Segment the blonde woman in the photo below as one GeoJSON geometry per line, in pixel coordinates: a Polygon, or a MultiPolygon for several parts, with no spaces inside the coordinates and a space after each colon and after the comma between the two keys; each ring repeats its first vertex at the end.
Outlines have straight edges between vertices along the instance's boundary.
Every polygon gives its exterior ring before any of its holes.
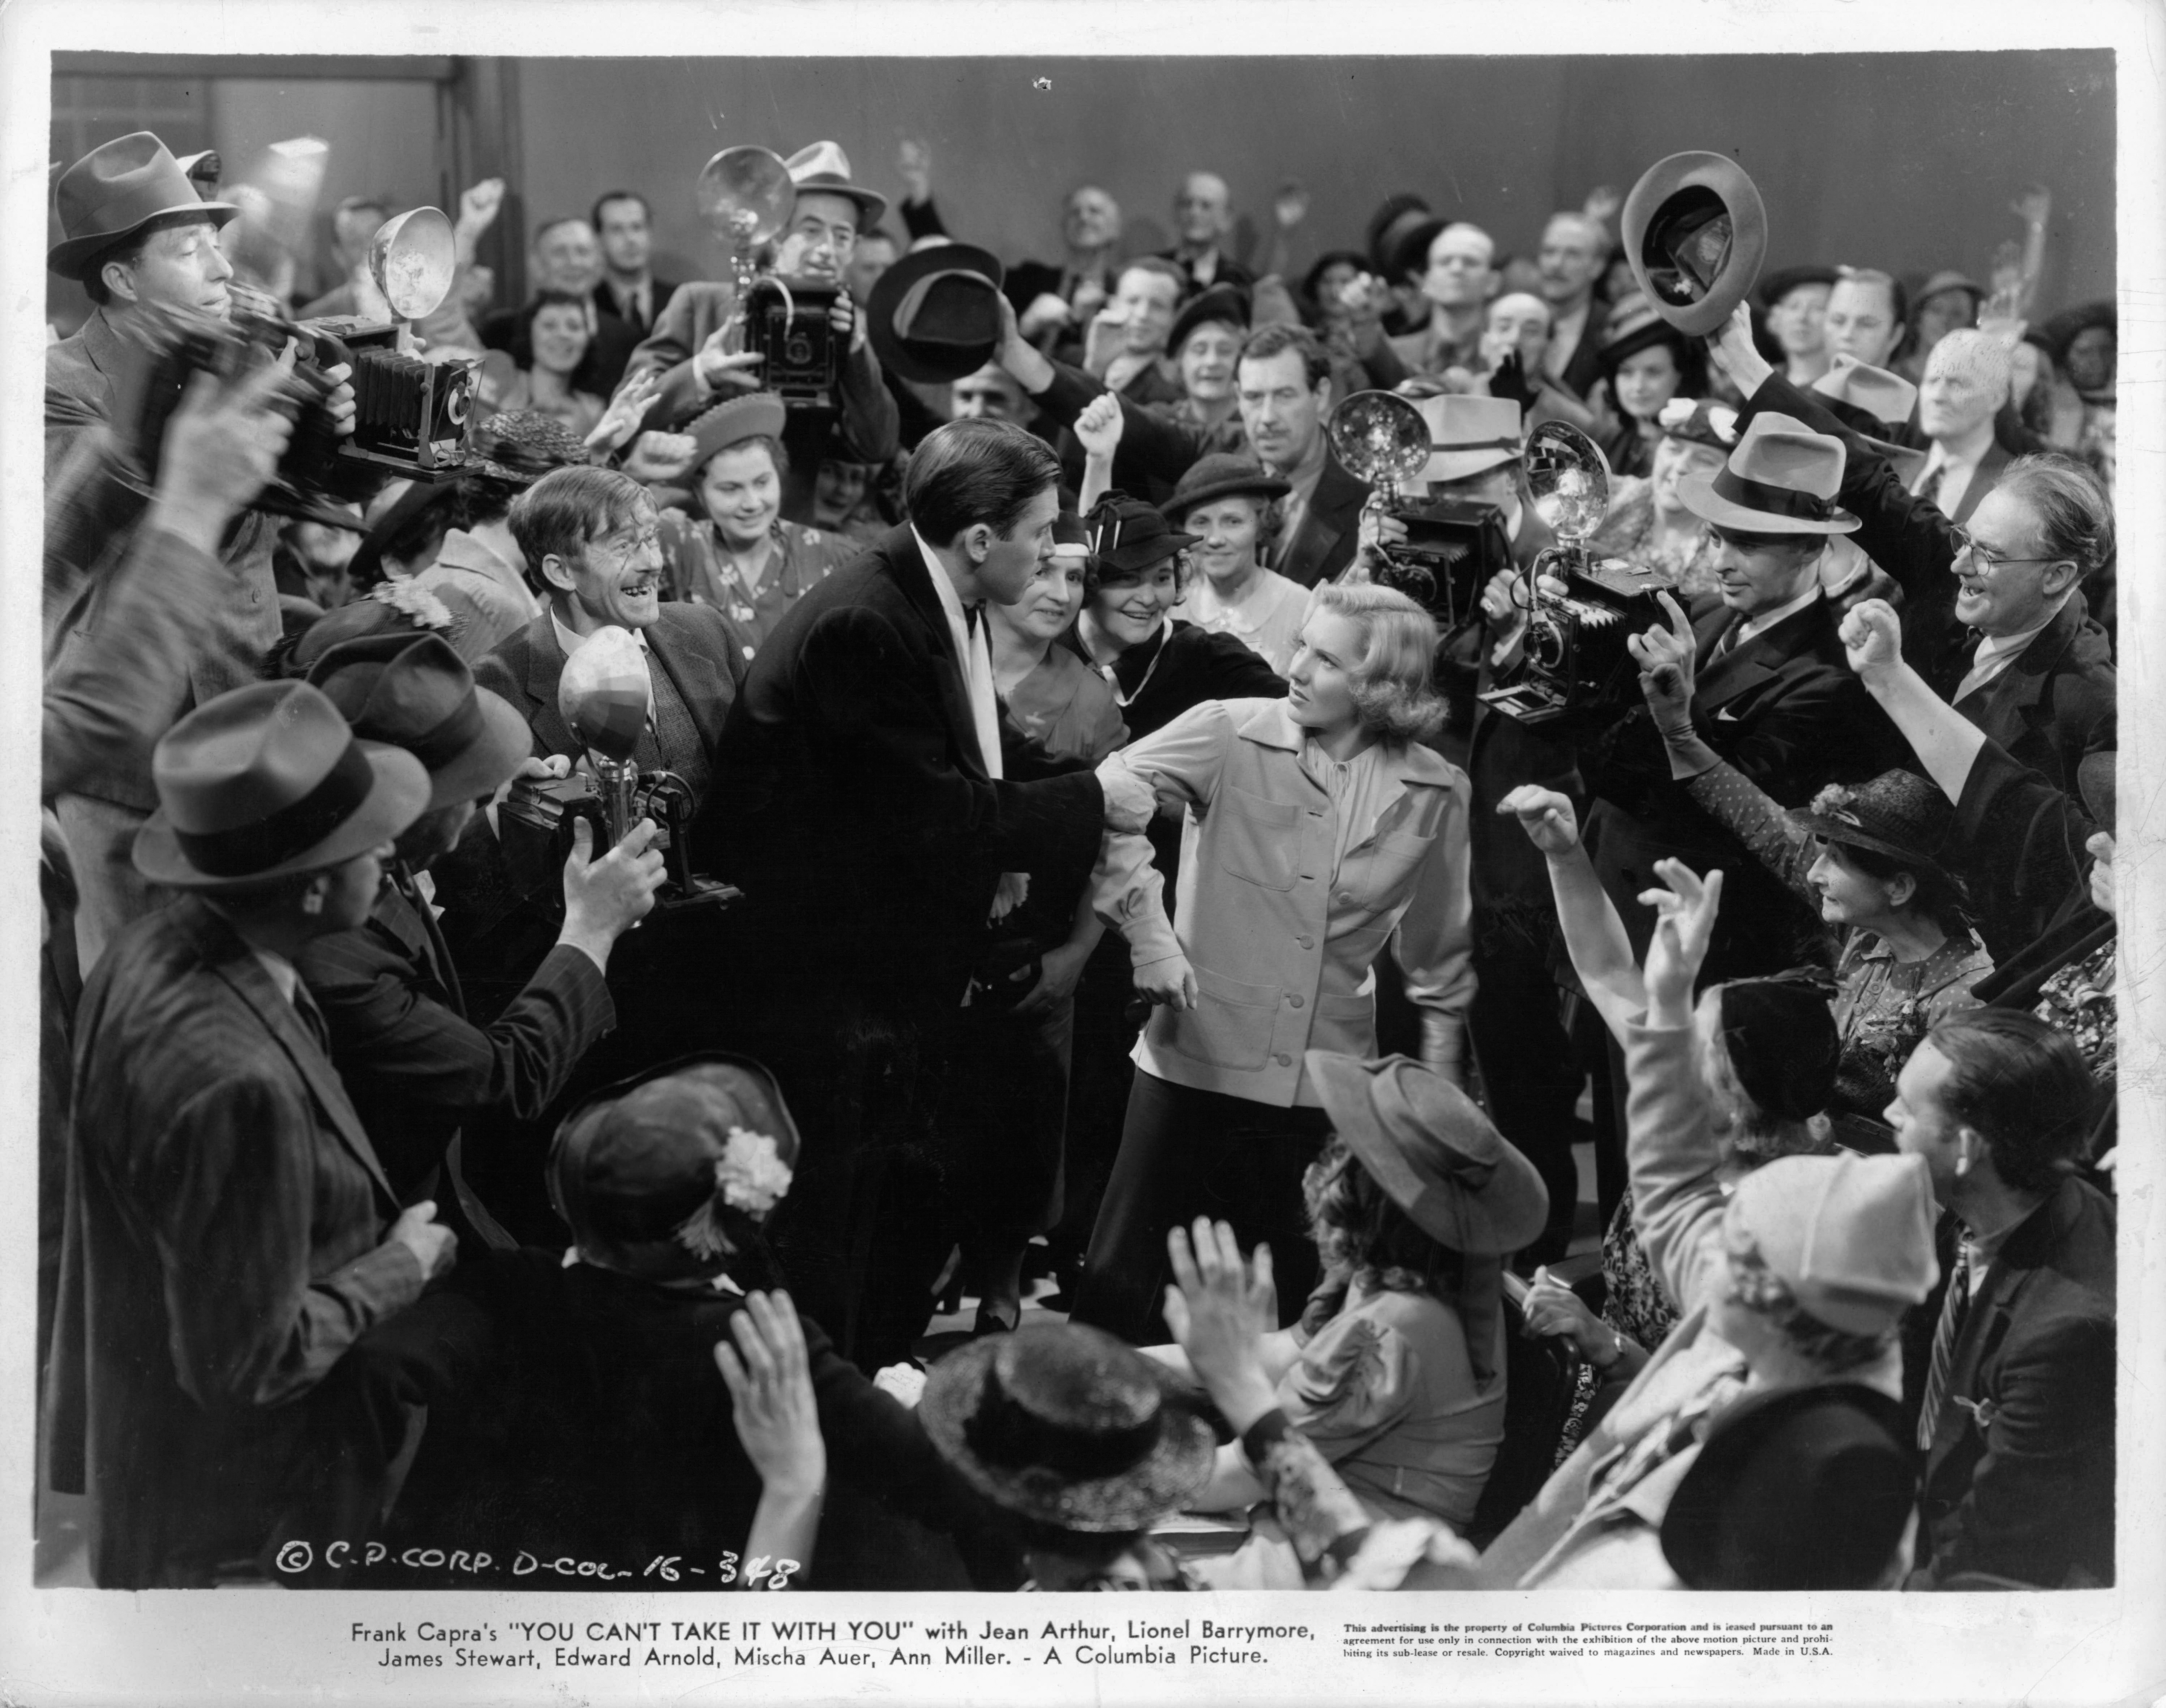
{"type": "Polygon", "coordinates": [[[1166,1234],[1203,1214],[1226,1220],[1280,1254],[1282,1313],[1298,1311],[1318,1268],[1307,1232],[1302,1183],[1331,1125],[1302,1058],[1311,1048],[1366,1058],[1376,1054],[1373,965],[1389,949],[1424,1017],[1424,1060],[1456,1081],[1466,1010],[1473,990],[1468,923],[1468,780],[1421,742],[1445,715],[1429,677],[1438,637],[1432,617],[1395,590],[1327,584],[1318,589],[1289,669],[1288,697],[1202,703],[1101,764],[1145,779],[1193,813],[1195,846],[1183,855],[1175,931],[1166,923],[1161,881],[1141,838],[1111,838],[1101,863],[1096,907],[1130,939],[1138,986],[1160,1005],[1142,1037],[1121,1148],[1093,1235],[1074,1316],[1137,1340],[1164,1340],[1157,1311],[1169,1277],[1166,1234]]]}

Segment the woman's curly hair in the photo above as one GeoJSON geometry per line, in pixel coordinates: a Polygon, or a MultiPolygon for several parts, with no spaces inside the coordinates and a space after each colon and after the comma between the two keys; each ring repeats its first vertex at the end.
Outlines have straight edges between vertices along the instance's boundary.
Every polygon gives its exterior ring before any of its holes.
{"type": "Polygon", "coordinates": [[[1341,1138],[1334,1134],[1303,1176],[1302,1192],[1312,1235],[1327,1272],[1343,1274],[1367,1290],[1425,1293],[1450,1302],[1458,1297],[1463,1271],[1462,1256],[1418,1227],[1372,1177],[1341,1138]]]}
{"type": "Polygon", "coordinates": [[[1326,611],[1351,621],[1361,636],[1362,655],[1350,664],[1351,690],[1362,727],[1386,741],[1403,747],[1435,732],[1445,722],[1446,703],[1434,685],[1434,670],[1440,637],[1434,618],[1412,598],[1395,590],[1371,584],[1319,584],[1312,594],[1308,618],[1326,611]]]}

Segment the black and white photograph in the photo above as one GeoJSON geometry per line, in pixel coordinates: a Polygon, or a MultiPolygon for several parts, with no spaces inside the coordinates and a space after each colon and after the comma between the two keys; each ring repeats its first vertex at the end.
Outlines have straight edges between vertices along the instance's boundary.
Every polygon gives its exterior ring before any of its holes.
{"type": "Polygon", "coordinates": [[[2166,1697],[2159,816],[2165,763],[2146,563],[2166,548],[2166,165],[2157,5],[1133,4],[24,4],[0,14],[6,151],[0,420],[10,725],[42,736],[8,748],[7,1286],[0,1289],[0,1695],[22,1703],[500,1702],[2148,1701],[2166,1697]]]}

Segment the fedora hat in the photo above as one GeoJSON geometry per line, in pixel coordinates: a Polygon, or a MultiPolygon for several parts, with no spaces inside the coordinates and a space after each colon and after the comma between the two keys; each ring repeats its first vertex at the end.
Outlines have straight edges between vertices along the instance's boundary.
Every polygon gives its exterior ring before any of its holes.
{"type": "Polygon", "coordinates": [[[1634,278],[1657,315],[1688,336],[1714,334],[1753,288],[1764,258],[1767,232],[1764,205],[1749,176],[1727,156],[1688,151],[1660,160],[1643,174],[1627,198],[1621,215],[1622,246],[1634,278]]]}
{"type": "Polygon", "coordinates": [[[1830,1328],[1860,1335],[1886,1333],[1927,1297],[1940,1273],[1933,1242],[1937,1214],[1926,1163],[1920,1155],[1838,1153],[1829,1155],[1787,1155],[1765,1163],[1738,1182],[1727,1214],[1757,1245],[1761,1259],[1807,1314],[1830,1328]]]}
{"type": "Polygon", "coordinates": [[[1449,394],[1420,399],[1415,403],[1431,435],[1431,454],[1418,478],[1431,484],[1459,480],[1519,458],[1524,450],[1521,410],[1516,401],[1477,395],[1449,394]]]}
{"type": "Polygon", "coordinates": [[[1915,1499],[1916,1458],[1904,1444],[1903,1411],[1899,1401],[1860,1383],[1778,1388],[1743,1398],[1723,1411],[1668,1503],[1659,1531],[1663,1553],[1685,1587],[1695,1589],[1779,1591],[1867,1589],[1880,1584],[1895,1555],[1915,1499]]]}
{"type": "Polygon", "coordinates": [[[774,1076],[757,1060],[726,1052],[705,1052],[669,1061],[606,1087],[584,1099],[560,1122],[552,1142],[546,1175],[552,1204],[571,1229],[582,1256],[615,1272],[657,1280],[714,1272],[788,1192],[800,1147],[800,1134],[774,1076]],[[728,1222],[733,1216],[745,1219],[732,1239],[728,1222]]]}
{"type": "Polygon", "coordinates": [[[1309,1050],[1304,1058],[1308,1072],[1337,1132],[1371,1176],[1418,1227],[1441,1244],[1466,1256],[1505,1256],[1524,1248],[1543,1232],[1549,1210],[1548,1192],[1535,1166],[1501,1134],[1478,1106],[1446,1076],[1414,1059],[1398,1055],[1369,1061],[1335,1052],[1309,1050]]]}
{"type": "Polygon", "coordinates": [[[306,678],[330,700],[359,738],[401,748],[420,761],[430,775],[431,809],[487,796],[510,780],[533,749],[533,734],[521,715],[503,697],[476,685],[468,666],[439,635],[383,632],[335,643],[318,654],[306,678]]]}
{"type": "Polygon", "coordinates": [[[1809,263],[1779,268],[1762,275],[1752,293],[1764,309],[1771,311],[1789,293],[1807,285],[1825,285],[1831,288],[1840,278],[1839,270],[1831,265],[1809,263]]]}
{"type": "Polygon", "coordinates": [[[1770,412],[1753,417],[1722,468],[1713,475],[1689,474],[1679,484],[1679,497],[1689,511],[1714,526],[1746,531],[1782,534],[1840,534],[1855,531],[1860,521],[1834,505],[1844,469],[1845,448],[1841,439],[1816,432],[1794,417],[1770,412]]]}
{"type": "Polygon", "coordinates": [[[1245,494],[1267,501],[1291,493],[1291,483],[1271,473],[1253,458],[1231,452],[1217,452],[1201,457],[1184,472],[1161,512],[1176,526],[1184,522],[1188,513],[1197,507],[1223,497],[1245,494]]]}
{"type": "Polygon", "coordinates": [[[787,407],[780,395],[771,392],[758,392],[727,399],[700,415],[681,431],[694,439],[695,448],[691,466],[695,476],[716,452],[748,439],[763,436],[779,440],[787,423],[787,407]]]}
{"type": "Polygon", "coordinates": [[[975,246],[951,242],[914,251],[895,262],[874,283],[866,305],[870,341],[882,364],[907,381],[943,384],[976,372],[991,359],[1001,340],[1001,290],[1006,270],[996,256],[975,246]]]}
{"type": "Polygon", "coordinates": [[[1408,275],[1426,272],[1429,251],[1436,239],[1453,221],[1445,217],[1424,214],[1421,217],[1395,221],[1386,231],[1384,256],[1389,283],[1404,284],[1408,275]]]}
{"type": "Polygon", "coordinates": [[[246,685],[222,694],[181,719],[156,745],[151,764],[161,806],[137,832],[133,863],[144,877],[171,887],[203,891],[238,889],[335,867],[388,841],[410,825],[427,806],[431,785],[421,762],[397,748],[358,742],[329,698],[305,682],[282,681],[246,685]]]}
{"type": "Polygon", "coordinates": [[[1910,381],[1887,370],[1861,362],[1853,356],[1845,353],[1836,355],[1827,372],[1813,383],[1812,391],[1853,408],[1891,427],[1908,421],[1917,399],[1917,387],[1910,381]]]}
{"type": "Polygon", "coordinates": [[[1954,819],[1954,808],[1939,787],[1915,773],[1897,768],[1857,785],[1832,785],[1820,791],[1806,810],[1792,814],[1793,822],[1809,833],[1831,843],[1868,849],[1931,872],[1957,889],[1955,880],[1940,865],[1939,856],[1954,819]]]}
{"type": "Polygon", "coordinates": [[[1942,269],[1930,275],[1911,299],[1913,313],[1930,298],[1952,291],[1960,291],[1971,296],[1973,315],[1988,293],[1984,288],[1957,270],[1942,269]]]}
{"type": "Polygon", "coordinates": [[[877,224],[887,208],[886,198],[851,182],[852,169],[848,156],[837,143],[825,140],[815,142],[790,156],[785,163],[796,193],[821,193],[841,195],[853,200],[861,209],[861,230],[877,224]]]}
{"type": "Polygon", "coordinates": [[[101,145],[63,172],[55,188],[56,210],[63,237],[49,251],[48,269],[66,277],[81,278],[88,262],[162,214],[204,214],[221,228],[240,211],[234,203],[204,200],[177,159],[154,134],[140,130],[101,145]]]}
{"type": "Polygon", "coordinates": [[[1198,293],[1181,310],[1173,323],[1165,347],[1167,355],[1177,358],[1186,337],[1201,325],[1217,321],[1232,327],[1239,334],[1245,334],[1250,323],[1250,299],[1248,293],[1231,284],[1217,283],[1198,293]]]}
{"type": "Polygon", "coordinates": [[[1000,1508],[1038,1525],[1082,1534],[1114,1534],[1140,1531],[1176,1510],[1210,1477],[1216,1446],[1210,1426],[1176,1396],[1154,1365],[1112,1335],[1079,1324],[1035,1324],[962,1346],[932,1365],[916,1412],[935,1449],[973,1488],[1000,1508]]]}
{"type": "Polygon", "coordinates": [[[1160,509],[1117,490],[1105,494],[1085,516],[1092,553],[1103,570],[1138,572],[1170,558],[1202,537],[1175,529],[1160,509]]]}

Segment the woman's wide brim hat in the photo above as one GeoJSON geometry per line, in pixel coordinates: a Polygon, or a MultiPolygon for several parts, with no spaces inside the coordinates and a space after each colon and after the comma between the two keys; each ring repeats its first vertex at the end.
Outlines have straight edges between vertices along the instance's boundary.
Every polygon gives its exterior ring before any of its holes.
{"type": "Polygon", "coordinates": [[[1859,528],[1859,519],[1841,510],[1834,502],[1841,484],[1846,452],[1841,439],[1818,432],[1793,417],[1771,412],[1753,417],[1722,468],[1712,475],[1690,474],[1679,483],[1679,499],[1692,514],[1720,528],[1762,534],[1846,534],[1859,528]]]}
{"type": "Polygon", "coordinates": [[[1549,1213],[1549,1194],[1534,1165],[1503,1136],[1476,1103],[1443,1073],[1403,1055],[1369,1060],[1334,1052],[1310,1050],[1305,1057],[1307,1070],[1338,1134],[1374,1180],[1417,1226],[1440,1244],[1467,1256],[1506,1256],[1524,1249],[1544,1232],[1549,1213]]]}
{"type": "Polygon", "coordinates": [[[1209,1479],[1217,1448],[1212,1430],[1150,1362],[1110,1334],[1076,1324],[1035,1324],[962,1346],[932,1365],[916,1413],[929,1440],[964,1481],[998,1507],[1040,1526],[1086,1535],[1139,1531],[1176,1510],[1209,1479]]]}
{"type": "Polygon", "coordinates": [[[883,365],[904,379],[922,383],[950,383],[984,368],[999,347],[1002,332],[1000,293],[1006,274],[1003,264],[988,251],[967,244],[945,243],[905,255],[883,273],[869,294],[866,309],[870,343],[883,365]]]}
{"type": "Polygon", "coordinates": [[[1960,891],[1961,887],[1939,862],[1955,811],[1938,786],[1912,772],[1896,768],[1855,785],[1833,786],[1822,791],[1806,809],[1792,813],[1793,822],[1808,833],[1831,843],[1868,849],[1937,875],[1960,891]]]}
{"type": "Polygon", "coordinates": [[[357,741],[332,702],[314,686],[291,680],[246,685],[215,697],[181,720],[156,743],[151,765],[161,805],[138,831],[132,848],[135,870],[155,884],[199,891],[237,891],[338,867],[394,838],[425,811],[431,793],[427,772],[417,759],[397,748],[357,741]]]}
{"type": "Polygon", "coordinates": [[[1216,452],[1200,458],[1182,474],[1171,496],[1160,509],[1171,525],[1180,527],[1194,509],[1219,499],[1236,495],[1251,496],[1266,501],[1285,496],[1292,490],[1290,482],[1271,473],[1254,459],[1231,452],[1216,452]]]}
{"type": "Polygon", "coordinates": [[[1634,278],[1657,315],[1681,331],[1698,337],[1714,334],[1752,290],[1765,257],[1768,230],[1764,206],[1754,183],[1736,162],[1720,154],[1688,151],[1667,156],[1646,170],[1627,198],[1621,216],[1622,247],[1634,278]]]}
{"type": "Polygon", "coordinates": [[[48,251],[49,271],[79,279],[87,262],[163,214],[202,214],[221,228],[238,214],[240,207],[230,202],[204,200],[179,162],[153,133],[140,130],[103,144],[63,172],[55,187],[55,205],[63,238],[48,251]]]}

